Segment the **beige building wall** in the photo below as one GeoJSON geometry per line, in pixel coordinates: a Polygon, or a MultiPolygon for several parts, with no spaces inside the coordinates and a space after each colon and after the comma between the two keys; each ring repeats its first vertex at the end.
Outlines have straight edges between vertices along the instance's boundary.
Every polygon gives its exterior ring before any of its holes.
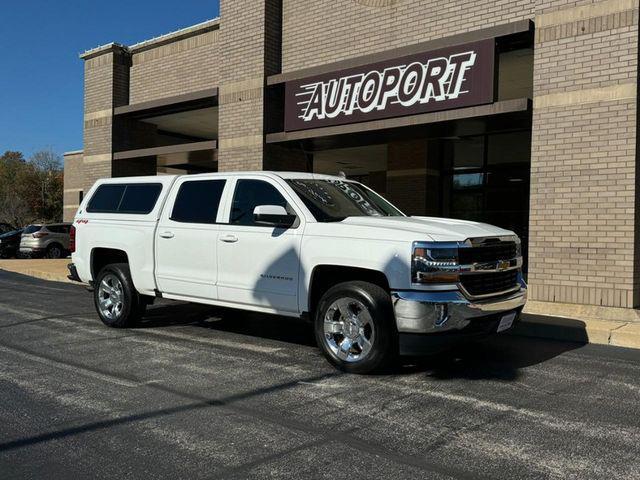
{"type": "Polygon", "coordinates": [[[100,178],[112,177],[113,118],[113,108],[128,104],[129,74],[129,55],[123,47],[115,44],[111,44],[88,52],[81,57],[85,60],[84,69],[85,73],[84,92],[84,148],[83,163],[85,178],[82,187],[87,192],[94,182],[100,178]]]}
{"type": "Polygon", "coordinates": [[[221,20],[221,49],[224,59],[222,63],[219,88],[219,118],[218,167],[220,171],[247,170],[260,170],[263,166],[264,142],[264,88],[265,84],[267,47],[266,25],[268,13],[267,2],[257,2],[253,0],[221,0],[220,4],[221,20]]]}
{"type": "Polygon", "coordinates": [[[80,202],[81,192],[84,192],[85,175],[83,161],[83,151],[68,152],[64,154],[64,173],[63,196],[63,221],[67,222],[72,221],[80,202]]]}
{"type": "Polygon", "coordinates": [[[638,4],[636,0],[609,0],[590,4],[552,11],[540,10],[536,16],[531,189],[529,269],[530,297],[535,300],[631,308],[640,304],[637,268],[640,253],[636,241],[638,228],[636,206],[638,198],[636,152],[637,130],[638,4]]]}
{"type": "Polygon", "coordinates": [[[183,31],[173,37],[169,35],[156,41],[152,40],[131,47],[130,104],[138,103],[212,88],[218,86],[221,61],[219,38],[219,20],[216,19],[183,31]]]}
{"type": "MultiPolygon", "coordinates": [[[[272,116],[265,93],[265,77],[276,73],[289,72],[525,19],[535,22],[529,280],[532,300],[626,307],[640,306],[640,254],[637,215],[638,194],[636,184],[638,29],[638,0],[495,0],[442,2],[433,0],[335,0],[330,8],[314,0],[253,1],[249,0],[221,0],[221,18],[125,49],[114,44],[85,53],[85,132],[82,164],[77,158],[68,160],[71,173],[80,164],[87,174],[81,186],[70,186],[64,202],[73,201],[71,188],[87,188],[98,178],[112,175],[113,108],[219,86],[219,122],[218,157],[220,171],[270,168],[306,170],[309,160],[304,151],[264,144],[265,111],[272,116]]],[[[389,167],[385,183],[389,195],[411,212],[410,198],[402,197],[412,182],[438,184],[430,168],[424,142],[399,142],[389,145],[389,167]],[[425,150],[418,165],[404,158],[425,150]]]]}

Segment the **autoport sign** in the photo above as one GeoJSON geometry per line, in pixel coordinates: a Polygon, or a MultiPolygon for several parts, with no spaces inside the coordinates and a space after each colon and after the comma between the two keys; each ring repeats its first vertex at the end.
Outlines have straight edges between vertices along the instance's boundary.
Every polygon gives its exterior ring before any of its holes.
{"type": "Polygon", "coordinates": [[[289,131],[373,120],[491,103],[494,99],[495,39],[481,41],[398,58],[288,82],[285,87],[285,130],[289,131]]]}

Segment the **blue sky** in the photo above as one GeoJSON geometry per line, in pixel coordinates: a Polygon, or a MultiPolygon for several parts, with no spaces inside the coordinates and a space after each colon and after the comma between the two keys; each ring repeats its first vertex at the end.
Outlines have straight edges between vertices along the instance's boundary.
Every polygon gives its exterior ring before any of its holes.
{"type": "Polygon", "coordinates": [[[0,32],[0,153],[9,150],[21,151],[27,156],[40,149],[50,148],[59,153],[82,148],[83,63],[77,56],[88,49],[114,41],[128,45],[219,16],[218,0],[112,0],[105,2],[70,0],[57,1],[47,0],[28,0],[13,2],[2,0],[2,25],[0,32]]]}

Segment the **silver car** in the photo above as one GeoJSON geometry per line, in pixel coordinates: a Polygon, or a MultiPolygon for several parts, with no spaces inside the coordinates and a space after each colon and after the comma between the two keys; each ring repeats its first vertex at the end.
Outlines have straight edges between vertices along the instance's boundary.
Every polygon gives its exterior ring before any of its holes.
{"type": "Polygon", "coordinates": [[[63,258],[69,254],[70,223],[46,224],[33,224],[26,227],[22,234],[19,251],[21,256],[35,257],[42,256],[49,258],[63,258]]]}

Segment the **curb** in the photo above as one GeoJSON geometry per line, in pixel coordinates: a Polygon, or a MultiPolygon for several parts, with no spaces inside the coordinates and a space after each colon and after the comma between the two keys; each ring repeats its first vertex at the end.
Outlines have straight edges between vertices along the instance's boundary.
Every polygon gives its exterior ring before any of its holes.
{"type": "Polygon", "coordinates": [[[597,344],[640,349],[640,322],[598,320],[584,318],[580,319],[568,318],[539,314],[523,313],[519,323],[510,333],[514,335],[542,338],[565,341],[597,344]]]}

